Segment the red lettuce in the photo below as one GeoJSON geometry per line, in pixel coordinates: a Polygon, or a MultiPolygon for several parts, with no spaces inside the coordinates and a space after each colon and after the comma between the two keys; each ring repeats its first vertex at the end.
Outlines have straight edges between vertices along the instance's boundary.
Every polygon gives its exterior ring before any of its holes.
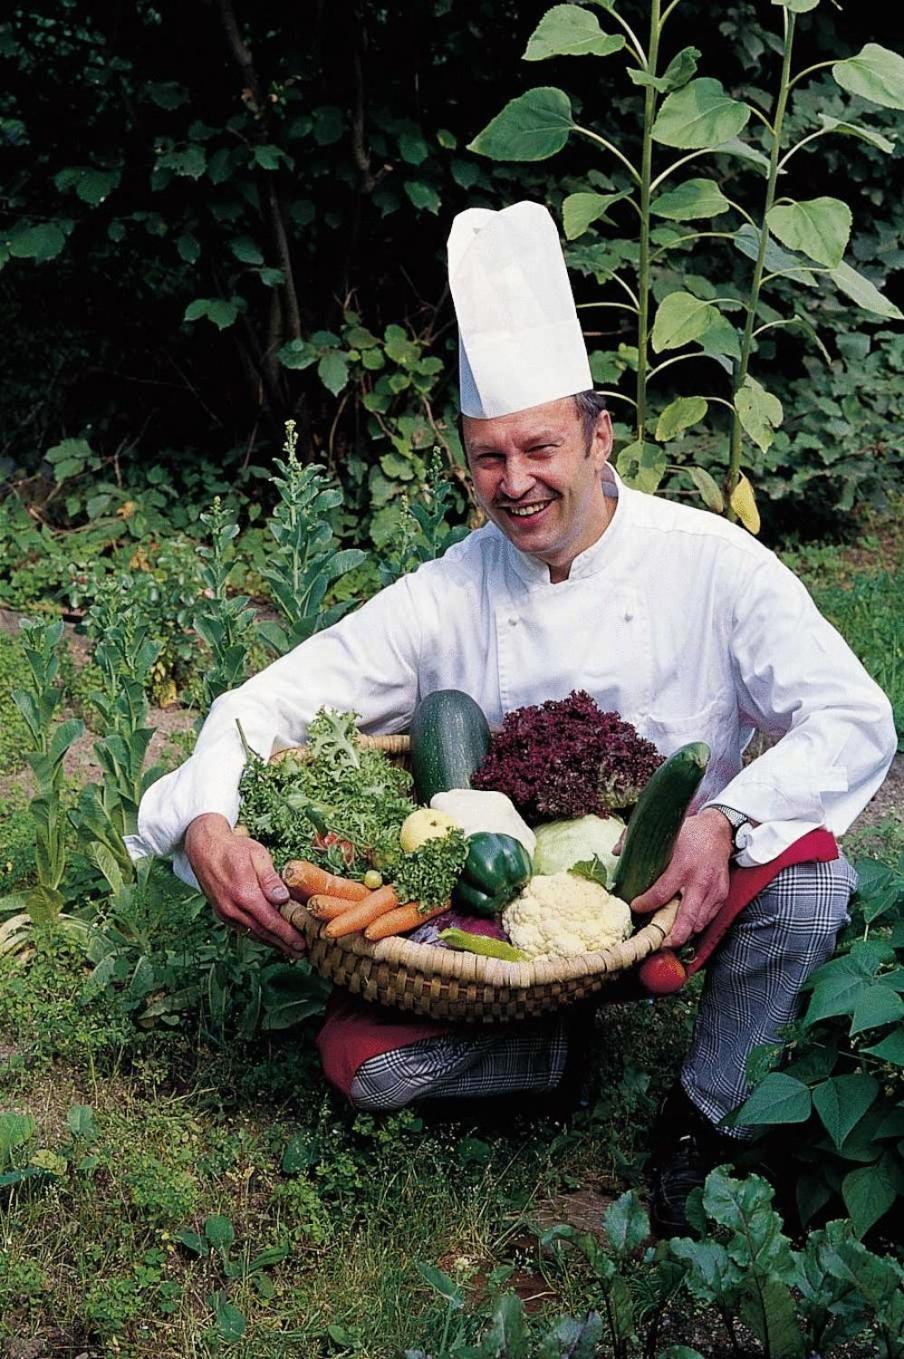
{"type": "Polygon", "coordinates": [[[514,710],[505,717],[501,730],[492,736],[489,751],[471,780],[473,788],[499,790],[507,795],[530,825],[557,819],[571,819],[590,814],[605,816],[611,811],[631,808],[646,782],[663,759],[652,743],[640,737],[635,728],[614,712],[603,712],[586,691],[574,691],[566,698],[514,710]]]}

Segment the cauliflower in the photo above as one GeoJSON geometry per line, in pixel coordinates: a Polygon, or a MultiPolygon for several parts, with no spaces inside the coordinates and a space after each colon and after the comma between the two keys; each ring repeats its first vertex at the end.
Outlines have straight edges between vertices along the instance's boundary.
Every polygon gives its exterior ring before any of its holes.
{"type": "Polygon", "coordinates": [[[628,936],[633,925],[628,904],[613,896],[598,884],[567,872],[532,877],[523,892],[508,905],[502,915],[502,923],[513,945],[524,951],[532,960],[569,957],[610,947],[628,936]]]}

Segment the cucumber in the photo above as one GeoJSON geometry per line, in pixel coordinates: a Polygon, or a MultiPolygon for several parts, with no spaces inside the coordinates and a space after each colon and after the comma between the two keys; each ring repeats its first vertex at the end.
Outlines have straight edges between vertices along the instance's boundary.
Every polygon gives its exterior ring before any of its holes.
{"type": "Polygon", "coordinates": [[[486,756],[489,747],[490,733],[483,711],[471,697],[463,692],[449,689],[435,691],[424,698],[415,708],[409,728],[411,769],[419,802],[428,803],[435,794],[455,788],[469,788],[471,776],[486,756]]]}
{"type": "Polygon", "coordinates": [[[677,836],[689,805],[704,775],[710,756],[710,748],[702,741],[682,746],[655,771],[643,789],[629,821],[623,850],[617,862],[611,893],[628,903],[647,890],[658,879],[668,866],[677,836]]]}

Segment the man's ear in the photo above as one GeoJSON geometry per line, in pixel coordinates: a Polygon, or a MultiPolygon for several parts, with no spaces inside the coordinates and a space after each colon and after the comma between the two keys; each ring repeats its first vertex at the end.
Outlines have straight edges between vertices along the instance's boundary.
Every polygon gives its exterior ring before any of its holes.
{"type": "Polygon", "coordinates": [[[608,461],[612,450],[613,442],[613,435],[611,417],[607,410],[603,410],[598,415],[591,448],[594,457],[598,458],[600,468],[608,461]]]}

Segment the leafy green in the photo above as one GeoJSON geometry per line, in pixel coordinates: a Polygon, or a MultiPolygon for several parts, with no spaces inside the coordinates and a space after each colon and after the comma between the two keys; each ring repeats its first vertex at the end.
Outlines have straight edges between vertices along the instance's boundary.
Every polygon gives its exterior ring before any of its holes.
{"type": "Polygon", "coordinates": [[[398,836],[401,823],[411,810],[410,775],[392,764],[382,751],[360,747],[357,740],[356,714],[320,709],[309,725],[307,750],[303,756],[289,755],[272,765],[250,751],[240,783],[240,818],[252,836],[267,846],[277,865],[293,858],[305,858],[337,873],[361,872],[371,865],[386,870],[399,856],[398,836]],[[343,843],[323,844],[322,826],[351,847],[351,862],[343,843]]]}
{"type": "Polygon", "coordinates": [[[444,836],[429,839],[411,853],[403,855],[396,867],[393,876],[393,885],[401,902],[417,902],[425,909],[433,909],[447,901],[467,858],[468,848],[465,833],[454,827],[444,836]]]}

